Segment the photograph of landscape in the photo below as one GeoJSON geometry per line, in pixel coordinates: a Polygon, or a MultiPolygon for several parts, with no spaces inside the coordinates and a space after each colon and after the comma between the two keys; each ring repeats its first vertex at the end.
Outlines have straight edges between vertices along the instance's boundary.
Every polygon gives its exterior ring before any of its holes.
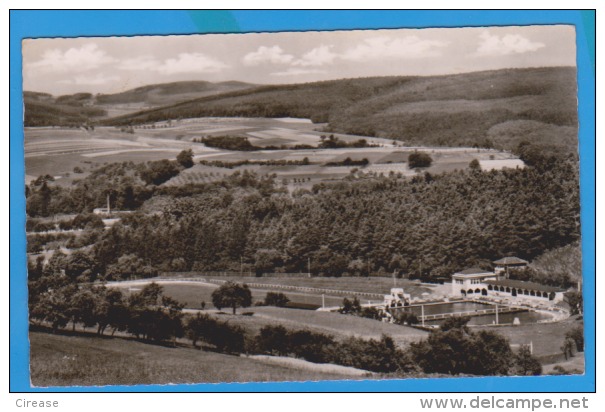
{"type": "Polygon", "coordinates": [[[585,374],[580,219],[576,37],[574,25],[521,26],[116,37],[38,38],[22,42],[28,305],[31,385],[36,387],[352,380],[501,376],[577,375],[585,374]]]}

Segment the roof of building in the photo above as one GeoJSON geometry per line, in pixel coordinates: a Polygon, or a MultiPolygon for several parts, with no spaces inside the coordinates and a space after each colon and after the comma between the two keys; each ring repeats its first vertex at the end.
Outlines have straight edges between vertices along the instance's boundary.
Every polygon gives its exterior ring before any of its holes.
{"type": "Polygon", "coordinates": [[[486,270],[478,268],[471,268],[456,272],[455,275],[477,275],[482,274],[480,275],[488,274],[495,275],[494,273],[488,270],[486,270]]]}
{"type": "Polygon", "coordinates": [[[564,289],[532,282],[528,282],[524,281],[509,279],[503,279],[501,280],[486,280],[485,283],[490,284],[496,286],[502,286],[520,289],[532,290],[550,293],[551,292],[560,292],[564,291],[564,289]]]}
{"type": "Polygon", "coordinates": [[[505,257],[500,259],[493,262],[494,264],[503,265],[513,265],[528,264],[529,262],[520,258],[512,256],[513,257],[505,257]]]}

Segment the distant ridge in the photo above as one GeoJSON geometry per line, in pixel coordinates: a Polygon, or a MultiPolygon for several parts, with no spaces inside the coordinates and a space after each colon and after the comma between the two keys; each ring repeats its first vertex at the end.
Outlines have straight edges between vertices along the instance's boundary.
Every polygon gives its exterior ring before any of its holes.
{"type": "Polygon", "coordinates": [[[308,118],[317,123],[327,123],[326,132],[337,132],[390,138],[413,144],[448,146],[493,146],[498,148],[511,149],[524,140],[538,143],[552,150],[577,153],[577,97],[576,70],[572,67],[552,67],[548,68],[511,69],[438,76],[418,76],[345,79],[293,85],[262,86],[194,99],[189,101],[103,120],[105,125],[128,125],[173,119],[215,116],[238,117],[293,117],[308,118]]]}
{"type": "Polygon", "coordinates": [[[56,98],[42,93],[25,92],[25,126],[67,125],[87,122],[107,126],[126,126],[175,119],[203,117],[285,117],[308,118],[317,123],[326,123],[321,126],[326,133],[342,133],[389,138],[411,145],[492,147],[511,150],[524,141],[540,144],[545,150],[577,154],[577,94],[576,71],[575,67],[551,67],[547,68],[508,69],[439,76],[410,76],[345,79],[299,84],[277,85],[256,85],[234,81],[215,83],[200,81],[177,82],[145,86],[120,93],[94,96],[84,93],[56,98]]]}
{"type": "Polygon", "coordinates": [[[135,103],[160,104],[165,105],[171,100],[176,100],[180,101],[197,98],[210,95],[215,95],[228,92],[247,89],[256,86],[248,83],[234,81],[230,81],[215,83],[204,81],[183,81],[177,82],[149,85],[125,91],[120,93],[97,95],[96,99],[98,104],[135,103]],[[167,103],[166,99],[170,99],[167,103]]]}

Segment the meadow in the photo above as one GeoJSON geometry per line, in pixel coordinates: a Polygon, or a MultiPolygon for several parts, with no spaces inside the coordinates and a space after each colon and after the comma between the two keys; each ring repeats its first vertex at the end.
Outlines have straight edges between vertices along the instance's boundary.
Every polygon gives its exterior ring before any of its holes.
{"type": "MultiPolygon", "coordinates": [[[[193,309],[200,309],[203,301],[205,304],[205,308],[214,308],[211,295],[218,286],[197,282],[175,283],[168,283],[157,281],[164,289],[165,294],[184,304],[186,308],[193,309]]],[[[292,302],[310,304],[321,306],[322,302],[322,295],[282,291],[292,302]]],[[[255,288],[251,288],[253,302],[263,302],[268,290],[255,288]]],[[[325,299],[326,306],[338,306],[342,304],[343,296],[326,296],[325,299]]],[[[130,286],[122,286],[125,291],[135,291],[143,287],[126,283],[130,286]]],[[[120,286],[119,284],[112,284],[112,286],[120,286]]]]}
{"type": "Polygon", "coordinates": [[[29,336],[31,357],[30,364],[31,379],[33,386],[43,387],[54,386],[88,386],[191,383],[245,382],[338,380],[351,379],[350,375],[326,372],[293,366],[273,364],[256,359],[203,351],[181,346],[173,347],[154,345],[123,338],[60,335],[32,331],[29,336]]]}
{"type": "MultiPolygon", "coordinates": [[[[561,349],[566,333],[575,327],[582,325],[582,321],[572,317],[565,320],[553,323],[524,324],[516,326],[490,327],[491,326],[473,327],[473,330],[492,330],[506,337],[513,345],[529,345],[531,341],[533,344],[534,355],[538,357],[547,357],[557,359],[558,362],[563,356],[561,349]]],[[[548,363],[553,363],[551,359],[548,363]]]]}

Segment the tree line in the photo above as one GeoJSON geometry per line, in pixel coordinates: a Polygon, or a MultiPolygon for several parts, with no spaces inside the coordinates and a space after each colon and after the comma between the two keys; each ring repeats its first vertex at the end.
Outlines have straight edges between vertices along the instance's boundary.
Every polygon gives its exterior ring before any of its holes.
{"type": "MultiPolygon", "coordinates": [[[[101,285],[80,285],[68,270],[57,272],[57,261],[52,261],[39,268],[32,268],[29,283],[30,321],[35,324],[47,324],[54,332],[67,327],[96,328],[96,334],[101,335],[110,330],[112,336],[118,331],[129,334],[138,339],[151,342],[176,344],[178,339],[187,337],[195,348],[201,341],[206,348],[229,354],[263,354],[294,357],[317,363],[332,363],[380,373],[395,373],[402,375],[425,373],[485,375],[541,374],[541,365],[528,352],[513,353],[507,340],[492,331],[471,332],[466,325],[467,319],[447,319],[438,330],[430,333],[428,338],[403,349],[396,346],[392,339],[384,334],[379,340],[351,337],[339,340],[330,335],[306,330],[292,330],[280,325],[266,325],[256,334],[241,327],[202,313],[186,316],[182,310],[185,305],[164,294],[163,288],[155,283],[148,284],[139,291],[126,295],[119,290],[101,285]]],[[[251,306],[251,295],[246,285],[228,283],[215,290],[212,298],[216,306],[233,308],[251,306]]],[[[285,303],[278,295],[267,296],[266,300],[278,305],[285,303]]]]}

